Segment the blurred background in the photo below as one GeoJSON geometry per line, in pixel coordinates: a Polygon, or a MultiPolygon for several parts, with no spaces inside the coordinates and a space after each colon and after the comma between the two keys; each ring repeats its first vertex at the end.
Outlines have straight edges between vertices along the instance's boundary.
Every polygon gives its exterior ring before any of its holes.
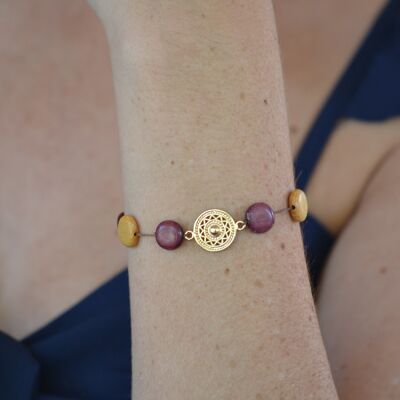
{"type": "MultiPolygon", "coordinates": [[[[113,229],[116,216],[123,207],[122,199],[117,127],[110,62],[106,38],[94,13],[83,0],[1,0],[0,5],[0,328],[17,337],[23,337],[63,311],[123,268],[126,263],[126,252],[119,245],[113,229]]],[[[297,155],[320,110],[386,2],[382,0],[295,0],[278,0],[274,3],[282,54],[293,156],[297,155]]],[[[330,233],[338,234],[348,221],[370,175],[387,151],[400,141],[399,118],[369,123],[351,117],[340,121],[329,141],[307,186],[312,212],[330,233]]]]}

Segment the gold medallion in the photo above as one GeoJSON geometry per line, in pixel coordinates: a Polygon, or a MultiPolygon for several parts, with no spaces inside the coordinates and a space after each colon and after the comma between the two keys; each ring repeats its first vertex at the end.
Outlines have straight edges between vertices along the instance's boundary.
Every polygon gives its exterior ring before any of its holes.
{"type": "Polygon", "coordinates": [[[211,210],[204,211],[196,220],[194,224],[193,231],[187,231],[185,234],[185,238],[189,240],[194,238],[198,245],[208,251],[213,252],[222,251],[231,245],[236,236],[237,230],[242,230],[245,226],[244,222],[241,221],[235,222],[231,215],[225,211],[218,209],[209,209],[211,210]]]}

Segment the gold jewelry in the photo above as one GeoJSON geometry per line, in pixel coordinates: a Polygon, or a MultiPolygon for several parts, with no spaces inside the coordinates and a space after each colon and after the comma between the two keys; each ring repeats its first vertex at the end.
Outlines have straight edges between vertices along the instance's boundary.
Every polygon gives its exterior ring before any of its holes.
{"type": "Polygon", "coordinates": [[[180,246],[184,239],[189,241],[194,239],[199,246],[210,252],[218,252],[226,249],[232,244],[238,231],[241,231],[247,228],[256,233],[264,233],[271,229],[275,221],[275,215],[284,212],[288,212],[294,222],[301,222],[306,219],[308,212],[308,205],[307,198],[304,192],[299,189],[295,189],[289,193],[288,200],[288,207],[274,211],[268,204],[261,202],[255,203],[247,209],[244,220],[235,221],[233,217],[226,211],[219,209],[213,209],[207,210],[200,214],[195,221],[192,230],[184,231],[180,224],[171,220],[165,220],[158,224],[155,233],[141,233],[139,227],[137,220],[131,215],[120,214],[118,218],[118,233],[121,243],[128,247],[134,247],[138,245],[140,237],[149,236],[155,236],[157,242],[163,249],[172,250],[180,246]]]}

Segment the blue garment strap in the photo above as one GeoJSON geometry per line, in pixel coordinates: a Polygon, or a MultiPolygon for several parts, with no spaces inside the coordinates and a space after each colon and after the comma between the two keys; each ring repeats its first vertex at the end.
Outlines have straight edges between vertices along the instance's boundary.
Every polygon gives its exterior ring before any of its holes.
{"type": "MultiPolygon", "coordinates": [[[[397,22],[399,20],[400,4],[399,0],[391,0],[385,7],[377,19],[372,29],[355,55],[347,70],[337,84],[335,88],[322,108],[299,152],[295,164],[295,168],[297,179],[297,187],[305,189],[315,167],[330,136],[336,125],[346,114],[346,110],[353,97],[358,93],[360,85],[365,81],[374,58],[387,44],[387,39],[394,37],[394,30],[399,29],[397,22]]],[[[382,82],[380,80],[374,84],[378,85],[382,82]]],[[[396,104],[397,109],[400,104],[396,104]]],[[[364,95],[363,100],[366,100],[364,95]]]]}

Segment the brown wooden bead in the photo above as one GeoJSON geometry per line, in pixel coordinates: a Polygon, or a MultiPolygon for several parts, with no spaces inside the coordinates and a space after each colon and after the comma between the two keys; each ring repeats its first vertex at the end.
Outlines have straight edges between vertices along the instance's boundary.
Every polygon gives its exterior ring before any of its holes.
{"type": "Polygon", "coordinates": [[[308,212],[308,203],[306,195],[303,191],[299,189],[294,189],[289,195],[288,201],[288,205],[290,209],[289,212],[293,220],[297,222],[301,222],[305,220],[307,216],[308,212]]]}
{"type": "Polygon", "coordinates": [[[140,238],[139,232],[139,227],[137,222],[135,218],[131,215],[123,215],[119,220],[117,229],[119,238],[122,244],[128,247],[133,247],[137,246],[140,238]]]}

